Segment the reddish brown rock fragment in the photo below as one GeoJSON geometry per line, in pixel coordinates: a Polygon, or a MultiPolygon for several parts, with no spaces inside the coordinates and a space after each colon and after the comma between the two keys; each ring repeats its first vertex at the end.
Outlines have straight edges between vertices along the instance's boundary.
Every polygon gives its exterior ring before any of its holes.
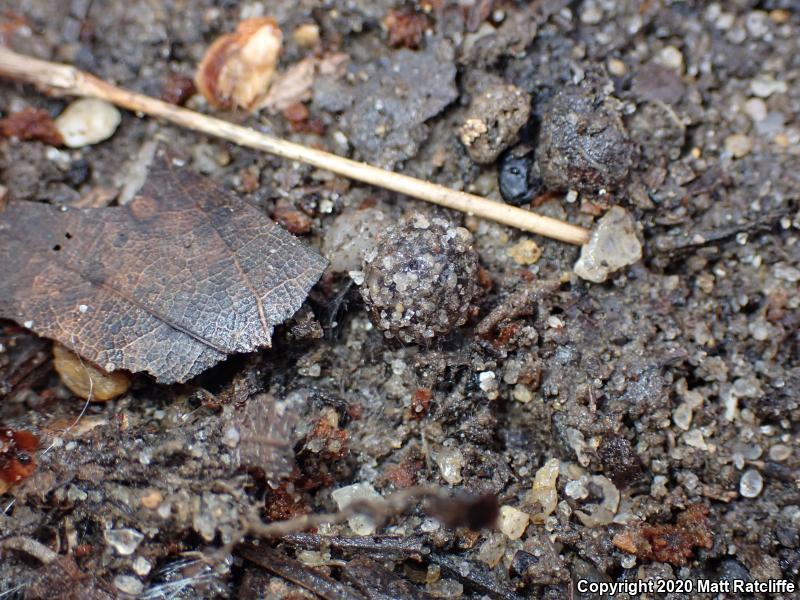
{"type": "Polygon", "coordinates": [[[314,221],[307,215],[290,205],[284,204],[279,204],[273,213],[271,217],[291,233],[296,234],[304,234],[310,231],[314,221]]]}
{"type": "Polygon", "coordinates": [[[677,519],[675,524],[645,525],[626,530],[614,536],[613,543],[618,548],[642,559],[668,563],[675,566],[685,566],[693,554],[694,548],[712,549],[713,545],[712,532],[708,522],[709,508],[701,504],[695,504],[688,507],[677,519]]]}
{"type": "Polygon", "coordinates": [[[167,78],[161,93],[161,99],[168,103],[180,106],[184,104],[196,91],[196,87],[194,81],[188,76],[172,73],[167,78]]]}
{"type": "Polygon", "coordinates": [[[13,487],[19,484],[32,474],[36,466],[33,454],[38,447],[38,438],[28,431],[16,430],[0,425],[0,493],[4,493],[13,487]]]}
{"type": "Polygon", "coordinates": [[[395,9],[388,13],[383,22],[388,34],[388,45],[394,48],[401,48],[418,49],[421,47],[425,31],[429,24],[428,19],[424,14],[412,10],[404,9],[395,9]]]}
{"type": "Polygon", "coordinates": [[[432,397],[432,393],[430,389],[426,388],[417,388],[411,400],[411,406],[410,417],[417,420],[421,419],[429,410],[432,397]]]}
{"type": "Polygon", "coordinates": [[[324,458],[328,460],[337,460],[343,458],[347,452],[347,447],[348,433],[343,429],[339,428],[338,414],[333,409],[325,412],[315,423],[306,440],[306,447],[319,454],[324,458]]]}
{"type": "Polygon", "coordinates": [[[28,107],[21,111],[11,114],[0,121],[0,136],[16,138],[23,141],[33,140],[40,141],[48,145],[59,146],[63,144],[63,137],[56,127],[54,121],[45,110],[28,107]]]}
{"type": "Polygon", "coordinates": [[[276,489],[270,491],[267,495],[265,502],[266,512],[266,516],[269,521],[280,521],[290,519],[310,512],[310,509],[303,499],[301,494],[294,489],[294,485],[290,482],[286,482],[276,489]]]}
{"type": "Polygon", "coordinates": [[[404,460],[400,463],[392,466],[387,469],[385,473],[386,478],[398,489],[402,489],[410,487],[417,484],[417,474],[424,465],[422,461],[404,460]]]}

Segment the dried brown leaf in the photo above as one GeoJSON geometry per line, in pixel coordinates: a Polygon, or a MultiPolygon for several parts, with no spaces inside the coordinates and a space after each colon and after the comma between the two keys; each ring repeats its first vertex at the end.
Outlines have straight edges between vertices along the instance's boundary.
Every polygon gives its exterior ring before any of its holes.
{"type": "Polygon", "coordinates": [[[290,475],[295,466],[294,446],[303,436],[301,424],[308,411],[308,393],[301,391],[296,391],[280,400],[271,394],[260,394],[251,398],[236,419],[240,437],[238,452],[239,463],[243,466],[261,470],[269,480],[276,482],[290,475]]]}
{"type": "Polygon", "coordinates": [[[342,53],[331,53],[319,58],[311,56],[294,63],[283,72],[275,76],[268,93],[256,108],[265,109],[272,114],[276,114],[294,105],[311,99],[314,81],[317,74],[339,76],[343,74],[345,64],[349,59],[349,55],[342,53]]]}
{"type": "Polygon", "coordinates": [[[293,64],[284,72],[276,76],[265,98],[258,107],[267,109],[271,113],[275,114],[296,103],[311,99],[311,89],[314,81],[317,59],[313,57],[308,57],[293,64]]]}
{"type": "Polygon", "coordinates": [[[232,354],[270,346],[272,328],[293,314],[323,271],[326,261],[253,207],[222,190],[212,182],[162,159],[153,166],[140,194],[127,206],[92,209],[61,208],[30,202],[12,202],[0,216],[0,316],[18,321],[42,336],[51,337],[106,370],[147,371],[164,383],[185,381],[232,354]]]}

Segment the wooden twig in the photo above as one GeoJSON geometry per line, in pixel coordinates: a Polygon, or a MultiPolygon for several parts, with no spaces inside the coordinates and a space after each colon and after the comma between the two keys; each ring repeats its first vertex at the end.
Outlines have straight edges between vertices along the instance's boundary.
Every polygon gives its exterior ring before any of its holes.
{"type": "Polygon", "coordinates": [[[98,98],[135,112],[157,117],[181,126],[245,146],[324,169],[345,177],[390,190],[452,209],[580,246],[589,240],[589,231],[581,227],[515,207],[383,169],[273,137],[246,127],[240,126],[150,97],[120,88],[69,65],[40,60],[16,53],[0,46],[0,76],[35,85],[47,93],[98,98]]]}

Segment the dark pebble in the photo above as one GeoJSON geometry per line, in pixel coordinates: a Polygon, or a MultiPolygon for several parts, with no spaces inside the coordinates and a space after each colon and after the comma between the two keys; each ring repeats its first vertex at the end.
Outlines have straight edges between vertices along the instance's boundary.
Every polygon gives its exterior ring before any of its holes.
{"type": "Polygon", "coordinates": [[[535,163],[533,151],[518,155],[513,148],[501,154],[498,170],[498,178],[501,195],[506,203],[516,206],[524,205],[532,201],[542,188],[542,181],[535,163]]]}
{"type": "Polygon", "coordinates": [[[66,183],[71,187],[76,188],[87,182],[91,174],[91,168],[88,162],[84,159],[79,159],[72,162],[64,177],[64,182],[66,183]]]}
{"type": "Polygon", "coordinates": [[[637,480],[642,474],[642,465],[640,459],[633,449],[629,440],[620,436],[613,435],[604,438],[599,447],[598,452],[603,468],[603,472],[619,487],[625,487],[637,480]]]}
{"type": "Polygon", "coordinates": [[[779,542],[784,546],[788,548],[798,548],[800,545],[800,532],[797,527],[790,522],[786,523],[778,523],[776,527],[776,536],[779,542]]]}
{"type": "Polygon", "coordinates": [[[573,189],[583,192],[595,194],[602,188],[610,190],[619,186],[626,179],[634,157],[634,150],[618,114],[605,104],[603,97],[590,89],[572,88],[559,93],[551,100],[544,113],[537,151],[538,160],[544,182],[548,189],[557,190],[573,189]]]}
{"type": "Polygon", "coordinates": [[[731,581],[735,580],[752,581],[752,578],[747,568],[740,562],[734,559],[726,559],[721,562],[718,569],[718,578],[721,580],[726,580],[731,581]]]}
{"type": "Polygon", "coordinates": [[[529,568],[536,566],[539,562],[539,558],[532,554],[520,550],[515,553],[512,559],[511,567],[511,571],[514,575],[521,576],[527,572],[529,568]]]}

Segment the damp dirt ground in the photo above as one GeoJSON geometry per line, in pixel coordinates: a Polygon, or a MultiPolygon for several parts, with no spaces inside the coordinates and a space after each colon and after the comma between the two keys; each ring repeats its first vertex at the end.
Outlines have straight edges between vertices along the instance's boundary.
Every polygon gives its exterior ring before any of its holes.
{"type": "MultiPolygon", "coordinates": [[[[0,38],[18,52],[71,63],[124,87],[157,96],[192,74],[211,41],[247,16],[274,15],[285,35],[280,70],[307,56],[347,55],[341,70],[318,74],[304,101],[308,113],[218,113],[224,118],[276,135],[502,201],[498,179],[506,151],[529,152],[532,190],[523,207],[589,227],[614,204],[623,207],[636,221],[644,258],[595,285],[571,272],[580,249],[442,209],[127,113],[109,141],[78,149],[57,149],[35,141],[0,140],[0,180],[10,200],[69,204],[122,201],[158,145],[283,223],[334,263],[294,318],[276,330],[273,349],[230,359],[184,385],[160,386],[141,375],[123,398],[87,406],[58,383],[48,343],[8,320],[0,324],[0,422],[40,437],[36,470],[23,484],[0,496],[0,598],[542,598],[592,598],[576,590],[578,580],[699,579],[797,580],[800,569],[800,370],[798,338],[800,266],[800,12],[792,0],[709,2],[622,1],[312,2],[0,0],[0,38]],[[358,290],[362,257],[383,226],[411,215],[467,228],[477,255],[475,295],[463,325],[421,344],[387,337],[371,320],[358,290]],[[360,484],[361,493],[385,496],[418,484],[438,486],[460,497],[494,496],[503,510],[500,525],[476,529],[437,520],[418,503],[381,523],[351,521],[228,551],[252,518],[267,522],[338,509],[334,490],[360,484]],[[494,138],[466,147],[462,128],[474,117],[492,124],[494,138]],[[241,442],[248,427],[285,445],[246,450],[241,442]],[[473,101],[502,85],[527,104],[473,101]],[[310,49],[291,34],[302,24],[316,24],[320,41],[310,49]],[[276,401],[292,414],[275,413],[276,401]]],[[[1,116],[32,106],[57,115],[69,101],[45,97],[30,87],[1,82],[1,116]]],[[[187,105],[213,113],[198,95],[187,105]]],[[[704,598],[695,592],[666,598],[704,598]]]]}

